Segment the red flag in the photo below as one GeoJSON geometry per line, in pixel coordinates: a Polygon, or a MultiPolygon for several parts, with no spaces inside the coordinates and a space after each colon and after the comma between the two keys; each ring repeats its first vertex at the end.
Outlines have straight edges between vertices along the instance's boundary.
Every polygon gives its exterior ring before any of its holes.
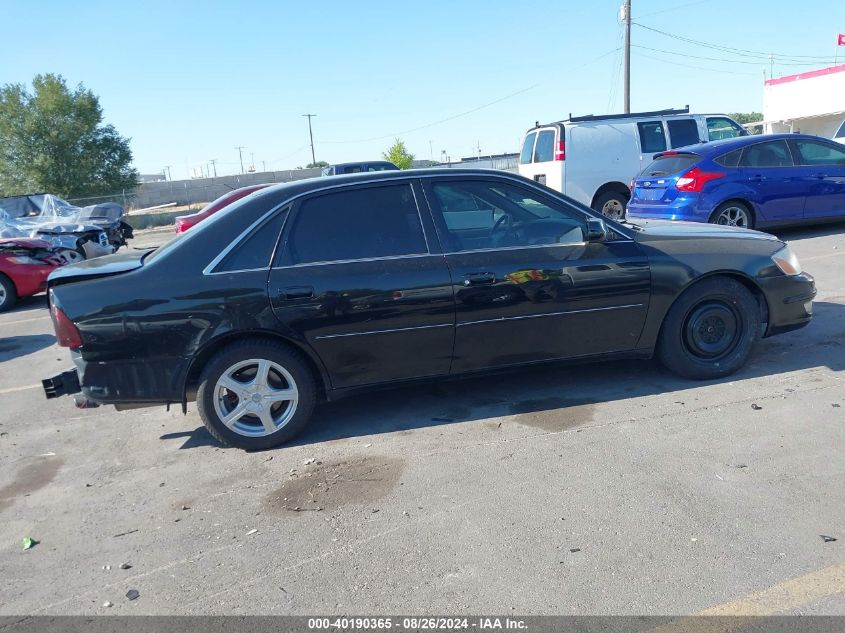
{"type": "Polygon", "coordinates": [[[839,34],[838,37],[838,46],[845,46],[845,34],[839,34]]]}

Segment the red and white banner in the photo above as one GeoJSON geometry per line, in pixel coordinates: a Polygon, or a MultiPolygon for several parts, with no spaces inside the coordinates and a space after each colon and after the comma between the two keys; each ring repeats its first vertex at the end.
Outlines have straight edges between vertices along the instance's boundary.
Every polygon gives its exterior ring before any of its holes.
{"type": "Polygon", "coordinates": [[[838,46],[845,46],[845,34],[839,34],[838,37],[838,46]]]}

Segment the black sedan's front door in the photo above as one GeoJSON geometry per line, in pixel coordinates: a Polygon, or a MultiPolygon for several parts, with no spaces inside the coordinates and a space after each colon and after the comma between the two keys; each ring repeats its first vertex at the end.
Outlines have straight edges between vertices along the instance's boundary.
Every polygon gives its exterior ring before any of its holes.
{"type": "Polygon", "coordinates": [[[456,300],[456,328],[453,373],[508,365],[633,350],[642,331],[650,296],[650,273],[648,260],[635,242],[620,235],[601,242],[585,241],[586,217],[579,209],[512,180],[494,177],[474,179],[446,178],[426,183],[425,191],[450,269],[456,300]]]}
{"type": "Polygon", "coordinates": [[[322,361],[336,389],[391,381],[448,374],[454,338],[454,299],[448,269],[443,254],[430,254],[411,184],[393,182],[314,194],[297,205],[287,223],[269,279],[270,300],[283,332],[309,345],[322,361]]]}

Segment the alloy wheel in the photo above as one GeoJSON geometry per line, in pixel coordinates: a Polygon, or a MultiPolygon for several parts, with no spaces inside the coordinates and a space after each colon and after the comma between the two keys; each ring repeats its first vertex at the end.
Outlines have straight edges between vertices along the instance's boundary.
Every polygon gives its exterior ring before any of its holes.
{"type": "Polygon", "coordinates": [[[276,432],[288,424],[296,411],[299,398],[299,391],[291,373],[277,363],[264,359],[249,359],[234,364],[224,371],[216,382],[214,390],[214,406],[216,414],[224,425],[237,434],[250,437],[263,437],[276,432]]]}
{"type": "Polygon", "coordinates": [[[737,206],[729,206],[722,210],[717,217],[715,221],[715,224],[745,228],[749,228],[750,224],[748,214],[746,210],[737,206]]]}

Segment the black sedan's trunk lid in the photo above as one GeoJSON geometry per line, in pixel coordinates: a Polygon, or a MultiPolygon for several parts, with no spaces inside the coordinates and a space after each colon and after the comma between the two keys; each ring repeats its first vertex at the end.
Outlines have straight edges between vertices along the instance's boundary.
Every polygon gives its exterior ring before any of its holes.
{"type": "Polygon", "coordinates": [[[152,250],[128,250],[117,254],[90,259],[74,264],[63,267],[51,273],[48,282],[48,287],[54,287],[59,285],[125,273],[142,267],[145,256],[149,254],[152,250]]]}

